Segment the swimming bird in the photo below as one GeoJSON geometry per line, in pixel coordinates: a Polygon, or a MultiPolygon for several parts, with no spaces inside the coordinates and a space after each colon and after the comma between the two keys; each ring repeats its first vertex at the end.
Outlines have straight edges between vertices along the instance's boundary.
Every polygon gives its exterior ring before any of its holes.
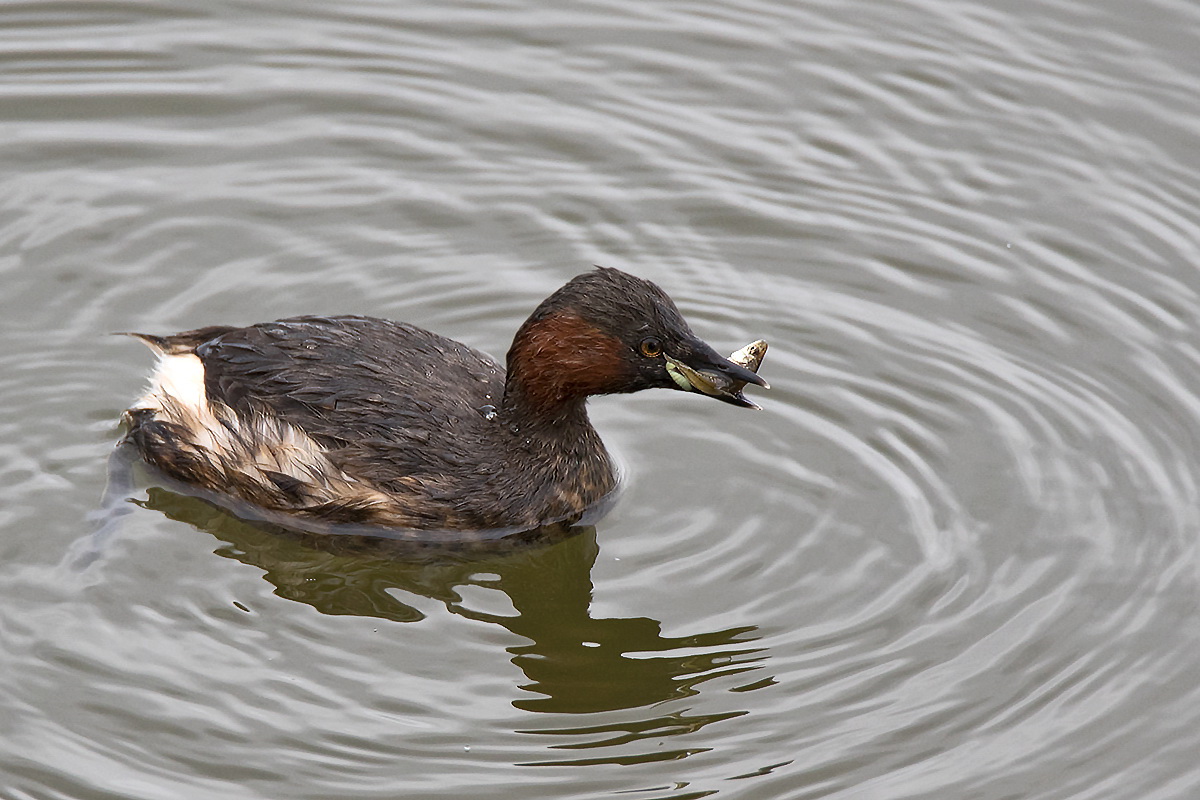
{"type": "Polygon", "coordinates": [[[668,295],[654,283],[608,267],[577,275],[540,304],[516,332],[504,367],[483,353],[413,325],[364,316],[302,316],[244,327],[212,326],[165,336],[133,333],[159,354],[148,391],[126,411],[127,437],[147,463],[180,482],[297,519],[423,530],[460,531],[530,528],[575,517],[610,494],[618,484],[615,467],[584,407],[588,396],[666,388],[703,394],[736,406],[756,408],[741,392],[745,385],[768,386],[756,373],[761,350],[734,362],[719,355],[693,333],[668,295]]]}

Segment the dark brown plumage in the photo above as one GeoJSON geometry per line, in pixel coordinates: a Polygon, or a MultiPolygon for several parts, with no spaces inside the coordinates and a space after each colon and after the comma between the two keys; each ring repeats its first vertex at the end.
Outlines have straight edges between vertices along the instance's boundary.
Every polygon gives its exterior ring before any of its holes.
{"type": "Polygon", "coordinates": [[[678,373],[690,369],[712,377],[711,383],[697,379],[704,391],[735,405],[750,405],[739,393],[744,383],[766,384],[753,373],[722,358],[694,336],[668,296],[653,284],[610,268],[579,275],[539,305],[514,338],[505,369],[477,350],[411,325],[364,317],[300,317],[242,328],[211,327],[164,337],[136,334],[163,355],[150,392],[127,411],[129,437],[147,461],[174,478],[267,508],[319,520],[444,531],[530,527],[575,516],[612,492],[616,482],[613,466],[584,409],[587,396],[657,387],[697,389],[678,373]]]}

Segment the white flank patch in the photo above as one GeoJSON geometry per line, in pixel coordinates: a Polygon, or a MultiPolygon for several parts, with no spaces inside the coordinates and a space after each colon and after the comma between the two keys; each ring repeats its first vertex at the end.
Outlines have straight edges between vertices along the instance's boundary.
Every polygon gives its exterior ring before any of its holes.
{"type": "Polygon", "coordinates": [[[160,355],[155,372],[150,376],[150,388],[129,410],[151,410],[157,418],[176,424],[186,431],[191,446],[207,451],[210,462],[221,466],[227,472],[266,486],[272,485],[264,472],[282,473],[297,478],[306,485],[313,501],[354,500],[369,503],[384,502],[388,498],[373,487],[347,475],[329,461],[323,449],[302,430],[277,418],[262,415],[246,422],[222,407],[217,411],[209,404],[205,388],[204,362],[194,354],[160,355]]]}
{"type": "Polygon", "coordinates": [[[200,358],[193,354],[164,355],[160,355],[155,371],[150,377],[151,385],[149,391],[133,405],[133,409],[164,410],[164,400],[169,398],[192,414],[209,414],[204,382],[204,368],[200,358]]]}

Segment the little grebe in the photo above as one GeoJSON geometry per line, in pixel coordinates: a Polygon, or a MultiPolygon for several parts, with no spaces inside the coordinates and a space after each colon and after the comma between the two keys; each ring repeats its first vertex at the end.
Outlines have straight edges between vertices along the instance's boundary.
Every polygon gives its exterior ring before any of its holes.
{"type": "Polygon", "coordinates": [[[213,326],[168,336],[136,335],[161,355],[149,392],[125,412],[129,439],[147,462],[175,479],[269,509],[323,521],[433,530],[477,530],[536,526],[573,517],[611,493],[617,483],[614,467],[584,408],[587,396],[662,387],[701,392],[738,406],[755,407],[740,394],[745,384],[767,385],[757,374],[724,358],[693,334],[670,298],[657,285],[614,269],[601,268],[573,279],[541,303],[517,333],[507,356],[507,371],[489,357],[462,344],[411,325],[361,316],[299,317],[241,328],[213,326]]]}

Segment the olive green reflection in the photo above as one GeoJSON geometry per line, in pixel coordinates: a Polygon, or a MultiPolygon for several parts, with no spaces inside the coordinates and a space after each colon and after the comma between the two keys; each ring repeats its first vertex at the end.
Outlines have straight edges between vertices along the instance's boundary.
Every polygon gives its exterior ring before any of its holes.
{"type": "MultiPolygon", "coordinates": [[[[513,702],[516,707],[536,712],[585,713],[644,706],[697,693],[696,685],[717,677],[757,669],[762,650],[744,646],[757,638],[751,625],[684,637],[664,637],[658,621],[647,617],[594,619],[589,614],[592,591],[590,572],[599,551],[594,526],[555,526],[496,541],[429,544],[353,535],[304,533],[241,519],[201,499],[151,487],[143,505],[200,528],[228,543],[215,552],[262,569],[280,596],[310,605],[322,613],[370,616],[403,623],[421,620],[424,615],[395,596],[406,592],[440,601],[452,613],[501,626],[529,641],[507,649],[529,681],[520,687],[530,694],[513,702]],[[489,613],[467,607],[460,591],[468,586],[505,592],[516,613],[489,613]]],[[[710,719],[672,719],[651,727],[660,738],[665,729],[692,730],[730,715],[722,714],[710,719]]]]}

